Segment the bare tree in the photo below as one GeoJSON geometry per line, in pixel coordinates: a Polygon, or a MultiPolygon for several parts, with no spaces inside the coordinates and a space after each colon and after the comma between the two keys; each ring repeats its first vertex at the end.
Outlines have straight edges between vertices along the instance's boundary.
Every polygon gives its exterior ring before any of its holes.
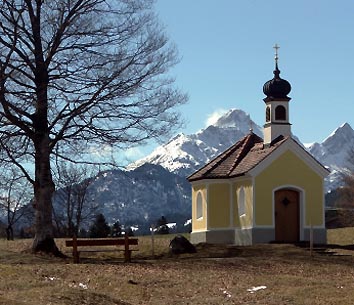
{"type": "Polygon", "coordinates": [[[337,221],[340,226],[354,226],[354,146],[349,151],[346,160],[346,173],[342,174],[342,186],[336,190],[336,197],[335,204],[337,216],[338,221],[337,221]]]}
{"type": "Polygon", "coordinates": [[[2,178],[1,176],[0,190],[2,191],[2,195],[0,197],[0,207],[4,212],[7,220],[6,227],[6,232],[7,240],[14,240],[14,225],[30,212],[26,206],[31,202],[31,197],[30,186],[26,178],[22,175],[20,175],[13,170],[2,178]]]}
{"type": "Polygon", "coordinates": [[[347,175],[343,176],[343,186],[339,188],[338,193],[338,198],[336,202],[336,205],[342,208],[354,208],[354,174],[352,173],[348,173],[347,175]]]}
{"type": "Polygon", "coordinates": [[[153,11],[153,1],[145,0],[3,0],[0,4],[0,148],[2,161],[15,164],[33,185],[36,211],[35,236],[32,248],[34,252],[39,251],[61,255],[54,242],[52,219],[52,196],[55,189],[51,169],[52,161],[56,158],[74,162],[92,162],[91,152],[105,146],[111,148],[124,148],[167,133],[179,123],[179,115],[174,110],[176,106],[186,101],[186,96],[172,86],[174,81],[165,74],[178,62],[175,46],[171,45],[158,22],[153,11]],[[34,173],[26,167],[25,163],[34,164],[34,173]]]}
{"type": "Polygon", "coordinates": [[[55,206],[53,208],[53,219],[60,234],[68,236],[78,235],[81,225],[84,224],[88,225],[94,218],[96,214],[98,206],[94,201],[87,199],[88,189],[97,173],[93,172],[92,168],[85,165],[78,165],[62,163],[57,165],[57,169],[55,179],[57,190],[54,197],[55,206]]]}

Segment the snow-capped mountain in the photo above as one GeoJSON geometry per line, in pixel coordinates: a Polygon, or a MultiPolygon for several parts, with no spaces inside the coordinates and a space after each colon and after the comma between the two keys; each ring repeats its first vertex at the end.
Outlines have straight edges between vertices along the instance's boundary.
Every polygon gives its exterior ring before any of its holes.
{"type": "MultiPolygon", "coordinates": [[[[262,129],[255,123],[250,118],[244,111],[237,109],[233,109],[218,119],[216,123],[207,127],[194,134],[190,135],[179,134],[173,138],[166,144],[158,147],[148,156],[130,165],[128,168],[132,169],[146,163],[157,164],[162,166],[172,172],[186,177],[222,152],[248,133],[251,126],[255,133],[262,137],[263,136],[262,129]]],[[[347,122],[337,129],[321,143],[314,143],[310,145],[304,145],[314,157],[332,172],[326,180],[326,190],[336,189],[341,183],[343,174],[348,172],[350,165],[349,158],[350,152],[354,150],[354,131],[347,122]]],[[[293,135],[296,140],[301,144],[300,140],[293,135]]]]}
{"type": "Polygon", "coordinates": [[[328,166],[332,169],[338,169],[347,168],[352,166],[349,161],[349,153],[354,150],[354,131],[348,123],[344,123],[333,132],[321,143],[314,143],[307,148],[312,155],[320,160],[324,164],[328,166]]]}
{"type": "Polygon", "coordinates": [[[160,165],[170,171],[185,177],[205,164],[232,145],[238,140],[248,133],[251,128],[257,135],[262,136],[262,129],[254,122],[250,118],[250,116],[243,111],[238,109],[232,109],[218,119],[216,123],[205,128],[197,132],[196,134],[186,135],[182,133],[178,134],[167,143],[155,149],[151,154],[144,158],[139,160],[128,167],[130,170],[147,163],[160,165]]]}
{"type": "Polygon", "coordinates": [[[350,170],[354,170],[354,159],[350,162],[350,157],[354,151],[354,131],[348,123],[344,123],[333,132],[321,143],[314,143],[308,146],[307,147],[308,151],[318,160],[324,165],[328,167],[331,172],[326,181],[326,186],[327,190],[338,188],[337,187],[341,184],[342,176],[350,170]]]}

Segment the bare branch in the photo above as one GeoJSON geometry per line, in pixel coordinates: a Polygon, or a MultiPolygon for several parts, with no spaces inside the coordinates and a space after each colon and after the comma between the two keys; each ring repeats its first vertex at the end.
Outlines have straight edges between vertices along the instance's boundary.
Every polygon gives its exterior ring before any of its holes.
{"type": "Polygon", "coordinates": [[[52,196],[55,189],[52,174],[53,161],[59,159],[76,163],[93,163],[112,164],[111,155],[104,159],[96,159],[89,153],[99,146],[107,145],[113,149],[124,148],[152,139],[168,135],[179,125],[179,115],[175,108],[187,100],[186,95],[173,87],[174,80],[166,74],[179,61],[175,46],[169,42],[153,11],[152,0],[53,0],[49,1],[35,0],[3,0],[0,4],[0,131],[1,161],[5,164],[14,164],[34,186],[36,217],[36,234],[33,249],[55,253],[60,253],[51,240],[52,235],[52,196]],[[28,161],[33,164],[34,169],[28,170],[28,161]]]}

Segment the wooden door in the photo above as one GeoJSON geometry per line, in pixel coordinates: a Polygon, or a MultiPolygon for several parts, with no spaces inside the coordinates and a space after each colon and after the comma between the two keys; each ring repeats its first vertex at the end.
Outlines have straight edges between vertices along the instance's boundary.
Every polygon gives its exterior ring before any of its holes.
{"type": "Polygon", "coordinates": [[[287,189],[283,189],[275,192],[275,240],[278,242],[291,242],[291,243],[299,241],[300,225],[299,192],[293,190],[287,189]]]}

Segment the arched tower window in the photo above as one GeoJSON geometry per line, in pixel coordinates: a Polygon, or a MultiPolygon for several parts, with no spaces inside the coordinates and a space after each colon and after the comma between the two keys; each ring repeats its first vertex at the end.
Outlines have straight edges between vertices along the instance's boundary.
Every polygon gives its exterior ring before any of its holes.
{"type": "Polygon", "coordinates": [[[286,120],[286,110],[284,106],[280,105],[275,108],[275,119],[278,120],[286,120]]]}
{"type": "Polygon", "coordinates": [[[269,122],[270,120],[270,107],[267,107],[266,110],[266,122],[269,122]]]}
{"type": "Polygon", "coordinates": [[[199,219],[203,218],[203,200],[201,192],[198,192],[196,200],[196,218],[199,219]]]}

